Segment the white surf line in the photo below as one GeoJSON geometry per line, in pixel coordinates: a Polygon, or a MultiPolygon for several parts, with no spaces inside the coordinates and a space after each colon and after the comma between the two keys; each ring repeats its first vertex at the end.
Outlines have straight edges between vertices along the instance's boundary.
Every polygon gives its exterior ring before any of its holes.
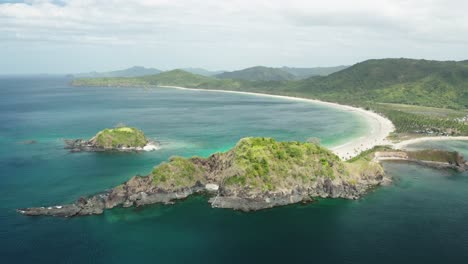
{"type": "Polygon", "coordinates": [[[412,144],[419,143],[427,141],[444,141],[451,140],[449,141],[456,140],[464,140],[462,141],[468,140],[468,136],[435,136],[433,137],[423,137],[411,139],[403,141],[393,144],[393,147],[398,149],[402,149],[412,144]]]}
{"type": "Polygon", "coordinates": [[[338,146],[331,147],[331,150],[343,160],[347,160],[357,155],[363,151],[370,149],[377,145],[393,145],[387,138],[389,134],[395,130],[393,123],[388,119],[374,112],[355,107],[312,99],[303,98],[288,96],[249,92],[224,90],[199,89],[175,86],[157,86],[164,88],[171,88],[184,90],[208,92],[217,92],[250,95],[298,101],[324,105],[341,110],[351,111],[363,117],[368,124],[370,131],[365,135],[338,146]]]}

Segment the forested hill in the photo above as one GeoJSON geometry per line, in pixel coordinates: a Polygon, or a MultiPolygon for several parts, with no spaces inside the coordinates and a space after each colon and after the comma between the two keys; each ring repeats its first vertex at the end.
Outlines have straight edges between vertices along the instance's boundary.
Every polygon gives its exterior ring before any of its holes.
{"type": "Polygon", "coordinates": [[[468,61],[452,62],[404,59],[382,59],[364,61],[353,66],[325,77],[307,79],[300,84],[296,92],[313,95],[313,94],[322,99],[347,103],[368,101],[377,102],[410,104],[446,108],[468,108],[468,61]]]}
{"type": "Polygon", "coordinates": [[[279,68],[282,70],[290,73],[296,76],[296,79],[305,79],[309,77],[316,76],[326,76],[331,74],[345,69],[350,66],[345,66],[323,67],[305,68],[287,67],[286,66],[279,68]]]}
{"type": "Polygon", "coordinates": [[[281,69],[264,67],[265,66],[257,66],[241,70],[229,72],[225,72],[214,76],[220,79],[236,79],[252,81],[277,81],[292,80],[296,78],[295,75],[281,69]]]}
{"type": "MultiPolygon", "coordinates": [[[[368,60],[327,76],[317,76],[302,80],[281,80],[257,81],[237,79],[232,75],[232,79],[221,79],[193,74],[180,70],[174,70],[155,75],[127,78],[98,78],[78,79],[72,82],[76,85],[107,86],[157,85],[170,85],[197,88],[237,90],[283,94],[287,94],[357,105],[370,102],[379,103],[395,103],[457,109],[463,109],[468,108],[468,61],[452,62],[405,59],[380,59],[378,60],[368,60]]],[[[278,77],[266,77],[268,72],[272,74],[277,73],[276,69],[272,69],[276,71],[265,71],[264,79],[282,79],[278,77]]],[[[290,78],[286,74],[285,79],[290,78]]],[[[254,71],[258,73],[259,68],[254,71]]],[[[222,75],[227,78],[228,75],[222,75]]]]}
{"type": "Polygon", "coordinates": [[[404,59],[380,59],[365,61],[327,76],[316,76],[304,80],[256,81],[237,79],[221,79],[194,74],[180,70],[175,70],[147,76],[128,78],[90,78],[73,80],[73,84],[79,86],[157,86],[167,85],[197,88],[233,90],[285,95],[317,99],[368,108],[386,115],[395,125],[398,133],[418,133],[440,135],[468,135],[468,122],[464,121],[468,116],[468,61],[451,62],[404,59]]]}

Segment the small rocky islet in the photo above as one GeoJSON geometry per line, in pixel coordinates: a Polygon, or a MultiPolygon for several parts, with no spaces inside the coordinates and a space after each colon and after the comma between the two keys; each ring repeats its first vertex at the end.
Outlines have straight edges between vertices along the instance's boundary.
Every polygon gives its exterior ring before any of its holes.
{"type": "Polygon", "coordinates": [[[197,157],[188,158],[173,157],[168,161],[157,166],[147,176],[134,176],[128,181],[110,190],[87,197],[82,197],[72,204],[18,209],[19,213],[32,216],[43,215],[67,217],[100,214],[105,210],[120,206],[125,207],[140,206],[158,203],[169,204],[197,193],[207,193],[212,197],[207,201],[215,208],[227,208],[244,211],[253,211],[302,202],[311,202],[315,197],[332,198],[357,199],[374,187],[390,183],[391,179],[386,176],[379,160],[402,160],[440,168],[466,169],[467,165],[462,156],[455,152],[439,151],[424,151],[414,152],[395,150],[385,147],[379,147],[363,153],[350,161],[345,162],[326,148],[311,142],[279,142],[271,138],[244,138],[239,141],[233,149],[223,153],[215,153],[207,158],[197,157]]]}
{"type": "Polygon", "coordinates": [[[116,151],[123,151],[127,152],[138,151],[150,151],[158,149],[158,143],[150,140],[146,137],[143,131],[133,127],[121,126],[123,127],[112,128],[108,128],[98,132],[95,136],[88,140],[80,139],[65,139],[65,149],[68,149],[72,152],[77,152],[86,151],[93,152],[116,151]]]}

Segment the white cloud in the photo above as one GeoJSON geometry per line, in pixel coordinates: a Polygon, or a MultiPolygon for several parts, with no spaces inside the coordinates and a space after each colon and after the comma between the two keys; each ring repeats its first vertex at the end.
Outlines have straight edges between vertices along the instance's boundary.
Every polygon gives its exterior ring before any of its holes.
{"type": "MultiPolygon", "coordinates": [[[[355,60],[376,56],[425,56],[435,54],[440,58],[445,48],[447,58],[456,57],[456,49],[468,43],[468,18],[463,14],[468,8],[468,1],[418,0],[409,1],[399,0],[359,0],[351,1],[329,0],[325,1],[243,0],[224,1],[218,0],[195,1],[169,0],[64,0],[60,1],[35,0],[24,3],[0,3],[0,42],[10,43],[62,45],[66,43],[73,45],[91,45],[111,48],[115,46],[139,47],[146,52],[170,51],[183,54],[195,49],[208,60],[213,67],[221,67],[219,59],[209,58],[209,54],[227,51],[231,54],[224,54],[226,67],[244,67],[236,57],[246,55],[245,63],[296,64],[306,65],[306,60],[312,61],[310,65],[335,63],[338,57],[351,57],[355,60]],[[324,60],[325,52],[331,58],[328,63],[324,60]]],[[[468,55],[466,51],[459,50],[459,57],[468,55]]],[[[180,57],[180,64],[191,62],[180,57]]],[[[351,63],[345,58],[342,63],[351,63]]]]}

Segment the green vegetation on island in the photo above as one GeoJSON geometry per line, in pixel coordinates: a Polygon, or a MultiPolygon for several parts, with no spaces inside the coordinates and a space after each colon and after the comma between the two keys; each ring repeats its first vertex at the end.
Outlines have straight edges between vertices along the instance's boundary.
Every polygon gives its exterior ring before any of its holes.
{"type": "Polygon", "coordinates": [[[317,177],[324,177],[331,178],[349,176],[345,174],[345,167],[338,157],[326,149],[317,145],[311,143],[291,142],[278,142],[271,138],[245,138],[240,141],[233,150],[234,160],[238,173],[234,176],[226,178],[226,185],[250,186],[262,190],[274,190],[279,188],[286,187],[286,182],[290,183],[294,181],[304,184],[314,181],[317,177]]]}
{"type": "Polygon", "coordinates": [[[131,127],[122,126],[120,127],[110,129],[110,127],[99,132],[92,138],[88,140],[81,139],[65,140],[65,148],[69,149],[73,152],[86,151],[97,151],[118,150],[123,151],[144,150],[155,150],[156,146],[152,144],[148,145],[150,142],[141,130],[131,127]]]}
{"type": "Polygon", "coordinates": [[[181,157],[171,157],[169,163],[163,163],[153,169],[151,175],[153,183],[156,186],[167,189],[174,187],[174,186],[179,187],[184,186],[189,187],[195,185],[197,181],[204,182],[203,175],[205,171],[202,167],[196,165],[188,159],[181,157]]]}
{"type": "Polygon", "coordinates": [[[20,213],[28,215],[41,215],[68,216],[100,214],[105,210],[119,206],[127,207],[158,203],[170,203],[198,192],[210,192],[213,196],[209,201],[213,207],[229,208],[246,211],[257,210],[295,203],[311,201],[313,197],[323,197],[355,199],[364,194],[368,189],[386,182],[382,167],[374,161],[362,161],[358,163],[345,163],[327,149],[313,143],[289,142],[279,142],[271,138],[244,138],[239,141],[235,147],[225,153],[216,153],[207,158],[195,157],[190,158],[174,157],[167,162],[156,166],[148,176],[136,176],[109,191],[86,198],[81,198],[75,203],[61,206],[18,209],[20,213]]]}
{"type": "Polygon", "coordinates": [[[97,147],[106,148],[120,148],[124,147],[129,148],[144,147],[148,143],[148,139],[147,139],[142,131],[138,129],[131,127],[117,127],[119,128],[105,129],[97,133],[95,137],[90,140],[94,142],[97,147]]]}
{"type": "Polygon", "coordinates": [[[212,167],[210,164],[228,164],[230,165],[215,172],[216,181],[226,189],[232,191],[242,189],[252,194],[268,191],[274,192],[281,190],[294,188],[294,186],[310,186],[320,179],[326,179],[343,181],[349,184],[356,184],[363,175],[383,175],[383,170],[379,165],[370,161],[365,162],[374,164],[370,165],[362,163],[358,164],[343,162],[329,150],[314,143],[292,142],[279,142],[271,138],[242,138],[234,148],[224,153],[217,153],[206,159],[197,157],[186,159],[179,157],[171,158],[169,162],[159,165],[152,171],[151,176],[155,185],[166,188],[177,189],[193,186],[197,181],[206,184],[207,175],[212,167]]]}
{"type": "Polygon", "coordinates": [[[38,207],[18,209],[20,213],[27,215],[47,215],[68,217],[81,215],[100,214],[105,210],[119,206],[127,207],[158,203],[168,204],[198,192],[206,192],[212,196],[208,202],[214,207],[248,211],[257,210],[301,202],[307,202],[317,197],[322,197],[355,199],[366,193],[369,189],[389,182],[379,160],[393,160],[415,162],[437,168],[464,171],[468,165],[461,154],[455,152],[436,150],[409,151],[397,150],[384,146],[378,146],[371,150],[363,152],[355,158],[347,162],[342,161],[330,151],[314,143],[288,142],[279,142],[271,138],[244,138],[239,141],[235,147],[225,153],[216,153],[207,158],[195,157],[190,158],[174,157],[167,162],[156,166],[148,176],[136,176],[108,191],[86,198],[81,198],[72,204],[49,207],[38,207]]]}

